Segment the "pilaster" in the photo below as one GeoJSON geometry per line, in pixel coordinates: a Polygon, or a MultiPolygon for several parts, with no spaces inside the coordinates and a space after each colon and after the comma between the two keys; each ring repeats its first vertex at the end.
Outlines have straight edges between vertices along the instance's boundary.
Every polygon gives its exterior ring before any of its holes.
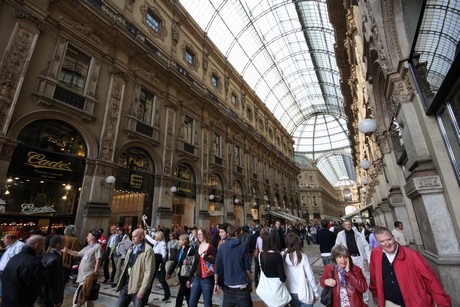
{"type": "MultiPolygon", "coordinates": [[[[389,206],[393,209],[395,219],[403,223],[404,227],[403,233],[408,241],[414,242],[414,238],[410,220],[409,219],[404,198],[399,187],[395,187],[397,188],[392,188],[388,197],[389,206]]],[[[392,229],[394,225],[387,225],[392,229]]]]}
{"type": "Polygon", "coordinates": [[[459,241],[455,234],[453,223],[446,202],[443,192],[444,191],[442,183],[438,175],[422,175],[411,177],[405,187],[406,194],[412,201],[419,226],[420,231],[424,245],[423,255],[429,261],[433,268],[437,272],[446,291],[454,300],[453,305],[460,303],[456,298],[460,284],[458,277],[460,274],[460,250],[459,241]]]}

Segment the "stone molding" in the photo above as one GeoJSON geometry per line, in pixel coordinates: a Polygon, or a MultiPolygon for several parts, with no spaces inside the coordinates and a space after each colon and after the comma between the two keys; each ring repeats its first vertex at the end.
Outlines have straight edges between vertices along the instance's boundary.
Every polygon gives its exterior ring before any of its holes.
{"type": "Polygon", "coordinates": [[[404,187],[407,196],[412,199],[421,194],[438,193],[442,193],[443,187],[439,176],[427,176],[423,177],[418,177],[414,178],[407,183],[404,187]]]}

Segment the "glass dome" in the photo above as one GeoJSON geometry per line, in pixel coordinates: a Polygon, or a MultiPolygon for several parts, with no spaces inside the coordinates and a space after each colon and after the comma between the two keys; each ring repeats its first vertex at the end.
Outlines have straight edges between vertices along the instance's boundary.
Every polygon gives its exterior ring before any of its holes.
{"type": "MultiPolygon", "coordinates": [[[[338,70],[336,63],[334,48],[335,40],[333,28],[329,23],[326,0],[303,0],[297,1],[285,0],[179,0],[183,6],[239,73],[292,136],[295,141],[295,151],[304,154],[315,160],[327,153],[341,151],[340,155],[350,155],[349,144],[338,70]]],[[[331,184],[335,184],[343,175],[355,180],[356,174],[346,166],[347,159],[329,155],[326,160],[332,158],[334,162],[324,162],[340,166],[326,175],[331,184]]]]}

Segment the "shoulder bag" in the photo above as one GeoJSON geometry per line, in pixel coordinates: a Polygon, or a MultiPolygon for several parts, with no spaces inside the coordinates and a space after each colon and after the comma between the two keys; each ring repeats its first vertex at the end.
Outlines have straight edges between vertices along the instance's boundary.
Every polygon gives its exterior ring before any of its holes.
{"type": "Polygon", "coordinates": [[[304,261],[304,254],[302,254],[302,261],[298,264],[302,267],[297,271],[299,272],[298,281],[298,299],[303,303],[308,305],[313,304],[315,298],[314,293],[312,286],[310,282],[307,278],[307,274],[305,270],[302,262],[304,261]]]}
{"type": "MultiPolygon", "coordinates": [[[[211,262],[204,259],[208,253],[208,251],[211,245],[209,245],[205,252],[202,253],[202,255],[200,255],[200,263],[202,276],[200,276],[204,279],[213,276],[215,271],[215,264],[211,263],[211,262]]],[[[207,256],[210,257],[212,257],[212,255],[207,256]]]]}
{"type": "Polygon", "coordinates": [[[190,252],[191,248],[190,246],[185,257],[186,263],[188,264],[182,264],[180,271],[180,275],[183,277],[187,277],[191,275],[190,274],[194,259],[195,259],[195,256],[188,256],[190,252]]]}
{"type": "MultiPolygon", "coordinates": [[[[328,286],[325,286],[327,287],[323,289],[320,296],[320,300],[321,304],[326,305],[324,306],[330,307],[332,306],[333,288],[328,286]]],[[[334,269],[333,271],[332,269],[331,278],[334,279],[335,279],[334,275],[335,275],[334,269]]]]}
{"type": "MultiPolygon", "coordinates": [[[[261,266],[260,275],[259,282],[256,291],[257,294],[263,301],[268,307],[283,307],[288,304],[291,300],[291,296],[286,286],[278,277],[274,278],[270,278],[266,277],[261,266]]],[[[259,262],[260,267],[261,265],[260,252],[258,256],[259,262]]]]}

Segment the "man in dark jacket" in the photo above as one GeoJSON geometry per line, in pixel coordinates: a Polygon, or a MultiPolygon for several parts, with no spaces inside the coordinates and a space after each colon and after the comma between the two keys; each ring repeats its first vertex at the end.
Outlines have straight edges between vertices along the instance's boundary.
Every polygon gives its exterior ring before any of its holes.
{"type": "Polygon", "coordinates": [[[50,250],[43,256],[42,261],[46,271],[46,280],[43,282],[42,291],[38,300],[37,301],[41,306],[51,307],[60,306],[63,301],[65,284],[63,277],[63,265],[61,257],[61,250],[65,247],[66,243],[63,235],[54,235],[50,240],[49,244],[50,250]]]}
{"type": "Polygon", "coordinates": [[[248,252],[254,260],[255,266],[254,277],[254,281],[256,288],[258,285],[260,273],[260,268],[257,255],[254,254],[256,247],[256,243],[257,239],[260,235],[260,224],[256,224],[254,228],[254,232],[251,236],[247,243],[247,248],[248,252]]]}
{"type": "Polygon", "coordinates": [[[331,261],[330,257],[332,248],[334,247],[336,238],[336,234],[327,229],[327,221],[322,219],[321,223],[321,227],[318,231],[316,237],[316,241],[320,246],[320,251],[323,263],[325,265],[329,264],[331,261]]]}
{"type": "Polygon", "coordinates": [[[41,262],[40,257],[44,254],[45,238],[40,235],[33,235],[27,239],[26,243],[21,252],[10,259],[4,270],[2,275],[3,295],[3,307],[33,307],[38,296],[44,275],[44,267],[41,262]]]}
{"type": "Polygon", "coordinates": [[[228,237],[225,243],[219,247],[216,259],[216,269],[214,277],[215,280],[214,293],[220,293],[219,280],[219,275],[223,270],[224,276],[224,283],[223,287],[224,293],[223,306],[233,306],[248,307],[252,306],[251,293],[251,261],[250,256],[247,252],[246,244],[242,243],[238,237],[240,231],[240,227],[235,225],[228,225],[227,232],[228,237]]]}

